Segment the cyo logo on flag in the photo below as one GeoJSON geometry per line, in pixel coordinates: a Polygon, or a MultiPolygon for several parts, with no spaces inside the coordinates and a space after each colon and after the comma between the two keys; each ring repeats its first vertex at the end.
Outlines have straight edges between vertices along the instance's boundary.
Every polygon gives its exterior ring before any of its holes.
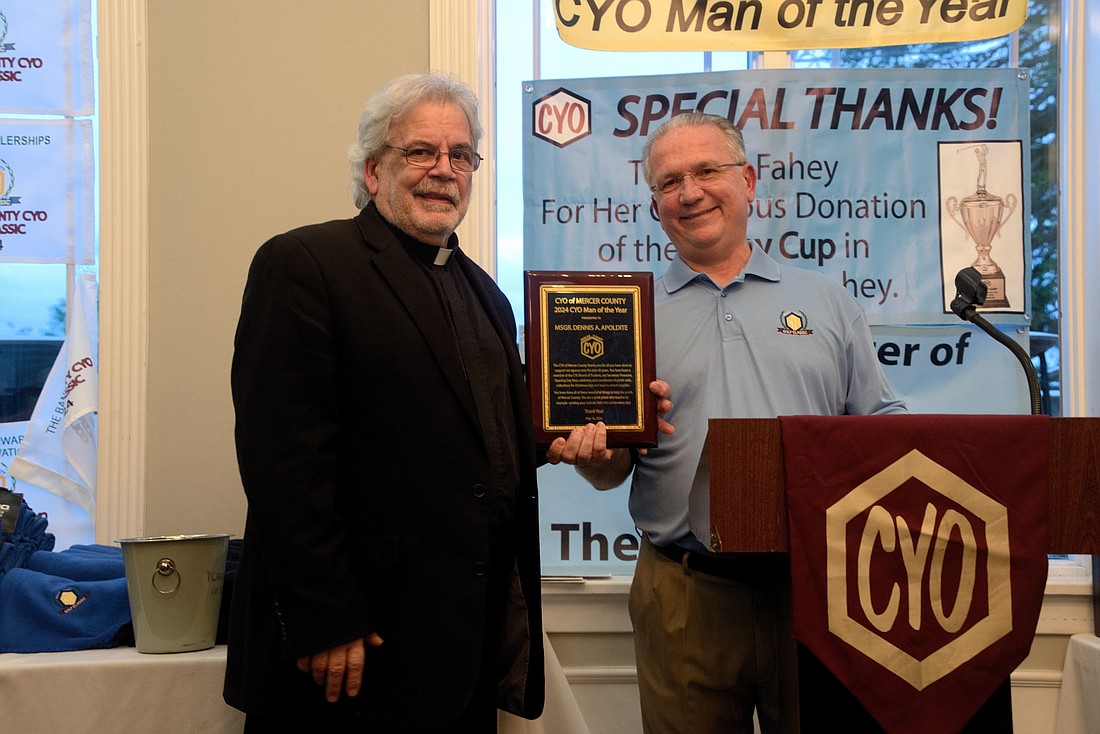
{"type": "Polygon", "coordinates": [[[533,111],[533,135],[562,148],[591,134],[591,102],[563,88],[558,89],[534,102],[533,111]]]}
{"type": "Polygon", "coordinates": [[[855,488],[826,510],[828,623],[830,631],[920,690],[955,670],[1012,630],[1012,601],[1007,508],[917,450],[913,450],[855,488]],[[905,516],[915,519],[913,503],[914,480],[929,490],[919,501],[924,505],[919,527],[911,527],[905,516]],[[871,579],[880,580],[874,589],[871,579]]]}

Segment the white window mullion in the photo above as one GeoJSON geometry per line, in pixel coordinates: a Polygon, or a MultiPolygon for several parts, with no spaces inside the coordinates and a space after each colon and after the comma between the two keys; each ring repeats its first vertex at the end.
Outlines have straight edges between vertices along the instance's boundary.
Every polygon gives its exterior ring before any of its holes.
{"type": "Polygon", "coordinates": [[[98,8],[100,87],[100,345],[98,470],[95,527],[96,543],[111,543],[116,539],[144,535],[145,516],[148,335],[148,192],[147,0],[115,0],[98,8]]]}
{"type": "Polygon", "coordinates": [[[494,54],[494,0],[474,0],[470,2],[450,2],[446,0],[429,0],[430,65],[433,70],[449,72],[469,85],[478,95],[481,105],[481,122],[486,133],[479,147],[486,159],[477,173],[470,208],[458,232],[463,249],[491,275],[496,277],[496,222],[495,218],[496,188],[495,77],[493,72],[494,54]]]}

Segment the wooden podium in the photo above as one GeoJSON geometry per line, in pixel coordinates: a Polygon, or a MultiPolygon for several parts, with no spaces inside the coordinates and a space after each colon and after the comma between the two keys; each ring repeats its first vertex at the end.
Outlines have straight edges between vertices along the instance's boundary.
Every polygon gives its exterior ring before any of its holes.
{"type": "MultiPolygon", "coordinates": [[[[788,548],[788,523],[783,453],[779,419],[711,419],[709,425],[711,550],[733,552],[786,552],[788,548]]],[[[1094,624],[1100,629],[1100,518],[1100,418],[1052,418],[1048,470],[1048,501],[1049,553],[1093,554],[1093,584],[1094,624]]]]}
{"type": "MultiPolygon", "coordinates": [[[[709,421],[707,457],[710,473],[710,548],[717,552],[786,552],[790,549],[785,466],[779,419],[713,419],[709,421]]],[[[1093,554],[1093,588],[1094,630],[1100,635],[1100,550],[1100,418],[1050,418],[1050,438],[1047,477],[1048,552],[1093,554]]],[[[841,682],[826,671],[825,665],[801,647],[799,652],[800,706],[804,720],[814,720],[827,708],[833,718],[851,725],[853,730],[873,730],[877,723],[841,682]]],[[[969,722],[963,732],[1012,731],[1011,685],[1006,679],[969,722]]],[[[697,523],[696,533],[704,527],[697,523]]]]}

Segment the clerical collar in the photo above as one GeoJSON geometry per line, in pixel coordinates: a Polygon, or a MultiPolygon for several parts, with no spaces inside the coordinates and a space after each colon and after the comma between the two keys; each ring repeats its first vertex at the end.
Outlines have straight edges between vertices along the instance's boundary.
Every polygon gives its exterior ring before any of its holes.
{"type": "Polygon", "coordinates": [[[408,254],[415,260],[426,265],[445,266],[458,247],[457,236],[452,233],[445,248],[425,243],[418,240],[383,218],[389,227],[408,254]]]}

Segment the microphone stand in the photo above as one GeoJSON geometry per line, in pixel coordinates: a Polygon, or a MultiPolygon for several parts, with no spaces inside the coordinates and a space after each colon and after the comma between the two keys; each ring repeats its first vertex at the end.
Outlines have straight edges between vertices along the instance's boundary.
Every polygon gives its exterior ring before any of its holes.
{"type": "Polygon", "coordinates": [[[968,267],[958,273],[955,280],[957,292],[950,305],[952,311],[961,319],[975,324],[996,340],[1011,350],[1017,358],[1024,370],[1028,384],[1032,415],[1042,415],[1041,396],[1038,377],[1030,356],[1022,347],[990,323],[978,313],[976,307],[984,304],[988,287],[981,279],[980,273],[974,267],[968,267]]]}

